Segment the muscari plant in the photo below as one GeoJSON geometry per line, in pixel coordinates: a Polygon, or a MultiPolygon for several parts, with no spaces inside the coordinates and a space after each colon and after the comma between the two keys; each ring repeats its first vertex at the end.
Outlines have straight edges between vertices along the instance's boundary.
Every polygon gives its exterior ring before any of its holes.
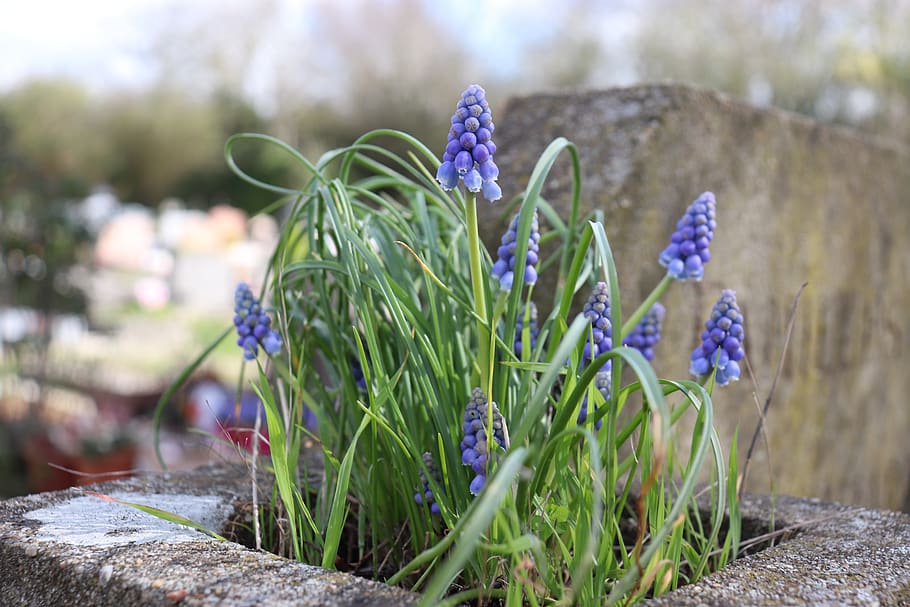
{"type": "Polygon", "coordinates": [[[459,98],[441,163],[426,145],[403,132],[378,129],[312,162],[284,143],[266,135],[239,134],[227,141],[226,158],[234,173],[278,198],[266,211],[284,207],[284,228],[272,258],[262,299],[272,305],[268,313],[242,288],[239,329],[248,326],[256,344],[239,334],[243,355],[257,364],[251,383],[265,405],[276,518],[263,514],[263,529],[277,529],[284,553],[323,567],[339,566],[423,593],[423,604],[583,605],[624,604],[689,582],[735,556],[738,544],[735,443],[726,462],[714,427],[713,386],[738,377],[729,364],[741,358],[742,318],[726,291],[691,362],[699,381],[658,379],[651,365],[665,312],[657,301],[673,283],[702,279],[715,227],[715,196],[705,192],[689,206],[659,259],[668,272],[632,315],[623,316],[616,267],[600,214],[579,217],[580,171],[577,149],[563,137],[553,141],[540,157],[523,192],[509,192],[517,211],[496,251],[487,252],[478,235],[477,194],[491,203],[501,199],[491,107],[482,88],[473,84],[459,98]],[[260,181],[233,162],[236,147],[258,143],[283,149],[310,175],[309,185],[301,191],[260,181]],[[550,170],[559,155],[568,155],[573,177],[569,217],[561,217],[540,194],[550,170]],[[703,520],[695,500],[696,482],[707,478],[711,515],[703,520]],[[676,452],[678,422],[687,414],[695,417],[683,456],[676,452]],[[534,282],[548,272],[562,289],[532,298],[534,282]],[[406,158],[388,151],[381,143],[392,137],[411,146],[406,158]],[[301,456],[304,441],[313,441],[320,464],[301,456]],[[314,430],[300,422],[308,408],[316,418],[314,430]],[[589,293],[583,312],[576,314],[572,303],[589,293]],[[729,517],[729,533],[720,534],[725,512],[729,517]]]}

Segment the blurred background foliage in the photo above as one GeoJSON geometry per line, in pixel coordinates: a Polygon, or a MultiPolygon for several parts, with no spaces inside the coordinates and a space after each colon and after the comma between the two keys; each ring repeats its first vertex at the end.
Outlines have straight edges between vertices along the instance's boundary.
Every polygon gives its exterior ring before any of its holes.
{"type": "MultiPolygon", "coordinates": [[[[0,200],[7,201],[24,192],[38,204],[84,195],[100,183],[110,186],[121,199],[154,206],[173,195],[200,209],[225,201],[250,211],[263,205],[262,196],[228,174],[222,156],[222,143],[233,132],[249,130],[273,133],[313,156],[328,148],[346,144],[365,130],[379,126],[406,129],[439,148],[444,142],[439,117],[448,115],[457,92],[469,81],[484,82],[494,99],[533,91],[669,80],[693,83],[828,121],[852,125],[869,133],[910,141],[910,37],[910,2],[903,0],[830,0],[820,4],[789,0],[645,0],[639,2],[571,0],[545,14],[545,27],[534,21],[532,13],[516,12],[512,30],[490,33],[480,25],[469,27],[433,3],[417,0],[304,3],[308,9],[291,20],[278,0],[252,0],[247,2],[211,3],[156,13],[141,58],[147,69],[146,85],[127,89],[93,87],[74,79],[46,78],[23,81],[0,92],[0,200]]],[[[243,166],[269,180],[288,183],[301,180],[283,157],[240,149],[243,166]]]]}

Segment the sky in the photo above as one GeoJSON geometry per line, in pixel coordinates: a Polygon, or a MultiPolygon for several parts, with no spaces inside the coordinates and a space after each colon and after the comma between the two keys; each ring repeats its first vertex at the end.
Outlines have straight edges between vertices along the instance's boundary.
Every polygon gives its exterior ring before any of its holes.
{"type": "MultiPolygon", "coordinates": [[[[0,0],[0,58],[0,90],[7,90],[30,78],[48,76],[66,76],[75,78],[93,89],[142,87],[153,80],[146,59],[153,32],[159,31],[163,23],[188,5],[173,0],[83,0],[76,2],[65,0],[0,0]]],[[[507,70],[518,63],[520,49],[525,42],[547,34],[554,3],[546,0],[423,0],[431,13],[446,17],[442,20],[460,30],[469,31],[472,39],[483,41],[496,56],[496,64],[507,70]]],[[[305,21],[307,10],[315,2],[332,0],[273,0],[279,15],[273,22],[278,24],[305,21]]],[[[243,6],[246,0],[193,0],[193,10],[199,12],[209,6],[243,6]]],[[[334,0],[353,5],[359,0],[334,0]]],[[[625,4],[611,0],[611,4],[625,4]]]]}
{"type": "Polygon", "coordinates": [[[137,53],[143,40],[142,16],[152,7],[163,4],[161,0],[85,0],[78,2],[55,0],[33,0],[26,2],[15,0],[0,0],[0,54],[4,59],[0,64],[0,88],[7,89],[29,78],[45,76],[70,76],[97,86],[131,86],[142,82],[142,66],[137,53]]]}
{"type": "Polygon", "coordinates": [[[48,0],[33,0],[27,3],[14,0],[0,0],[0,13],[4,17],[0,22],[0,55],[5,59],[0,64],[0,88],[9,88],[28,78],[43,76],[72,76],[93,84],[129,84],[140,80],[141,66],[137,64],[135,55],[136,43],[143,35],[139,16],[157,0],[89,0],[85,2],[71,2],[48,0]]]}

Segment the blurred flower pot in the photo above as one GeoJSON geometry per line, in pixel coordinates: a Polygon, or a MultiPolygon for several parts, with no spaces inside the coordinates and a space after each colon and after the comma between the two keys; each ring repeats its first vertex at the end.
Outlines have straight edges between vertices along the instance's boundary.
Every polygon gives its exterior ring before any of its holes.
{"type": "Polygon", "coordinates": [[[26,439],[22,449],[22,456],[26,463],[26,468],[28,487],[31,492],[41,492],[59,490],[72,486],[75,482],[74,475],[67,471],[49,465],[54,464],[66,468],[73,468],[71,457],[56,447],[45,434],[31,435],[26,439]]]}
{"type": "Polygon", "coordinates": [[[82,453],[73,457],[72,462],[72,468],[82,474],[75,475],[75,485],[86,485],[109,480],[128,477],[132,475],[136,460],[137,449],[135,444],[130,443],[115,447],[110,451],[99,453],[82,453]]]}

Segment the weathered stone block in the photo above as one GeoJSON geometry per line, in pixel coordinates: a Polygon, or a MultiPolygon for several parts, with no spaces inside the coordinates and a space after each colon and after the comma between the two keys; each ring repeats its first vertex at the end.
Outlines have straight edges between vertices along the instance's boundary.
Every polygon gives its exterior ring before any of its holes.
{"type": "MultiPolygon", "coordinates": [[[[331,571],[249,549],[152,516],[124,504],[109,502],[73,489],[0,501],[0,606],[151,606],[155,605],[347,607],[357,605],[398,607],[416,604],[418,595],[339,572],[331,571]]],[[[119,499],[154,507],[188,518],[216,533],[238,524],[230,519],[236,501],[248,499],[250,492],[246,469],[241,466],[206,467],[170,477],[154,476],[109,482],[93,488],[119,499]]]]}
{"type": "Polygon", "coordinates": [[[697,581],[646,603],[650,607],[703,607],[827,605],[842,607],[902,607],[910,603],[910,514],[848,506],[815,500],[780,497],[773,501],[769,497],[746,494],[741,504],[744,539],[754,534],[773,538],[777,545],[748,555],[697,581]],[[769,522],[772,511],[774,518],[774,533],[769,522]]]}
{"type": "MultiPolygon", "coordinates": [[[[910,377],[904,357],[910,349],[910,280],[910,150],[896,143],[870,139],[847,129],[827,126],[781,111],[755,108],[720,94],[679,86],[662,85],[513,99],[498,115],[496,137],[504,198],[520,194],[540,153],[555,137],[565,136],[579,147],[583,174],[583,211],[601,210],[618,266],[625,312],[631,312],[664,274],[656,259],[688,203],[704,190],[714,191],[718,202],[718,224],[703,282],[673,286],[663,302],[668,309],[665,334],[654,363],[660,376],[686,378],[688,361],[711,307],[723,288],[735,289],[746,319],[746,349],[763,402],[770,386],[783,344],[789,307],[802,282],[807,282],[787,360],[768,419],[771,464],[761,448],[750,472],[750,490],[767,492],[769,467],[778,492],[882,507],[901,508],[910,488],[910,410],[910,377]]],[[[716,394],[717,417],[727,441],[739,426],[743,451],[758,417],[752,382],[747,379],[716,394]]],[[[558,208],[567,209],[571,184],[568,158],[559,159],[542,194],[558,208]]],[[[503,204],[481,208],[482,237],[493,246],[504,229],[503,204]]],[[[543,315],[549,313],[554,278],[545,274],[536,288],[543,315]]]]}
{"type": "MultiPolygon", "coordinates": [[[[174,525],[121,504],[106,502],[73,489],[0,501],[0,604],[14,606],[148,605],[221,606],[404,607],[418,603],[418,595],[336,571],[330,571],[216,540],[185,527],[174,525]]],[[[873,605],[901,607],[910,603],[910,515],[787,497],[770,498],[745,494],[742,504],[744,551],[751,554],[696,582],[659,598],[648,604],[692,606],[760,605],[770,607],[790,605],[873,605]],[[767,539],[773,513],[776,546],[754,553],[761,546],[750,539],[767,539]]],[[[250,489],[245,466],[207,466],[188,473],[113,481],[97,486],[96,490],[184,515],[212,530],[236,526],[233,505],[248,498],[250,489]]]]}

